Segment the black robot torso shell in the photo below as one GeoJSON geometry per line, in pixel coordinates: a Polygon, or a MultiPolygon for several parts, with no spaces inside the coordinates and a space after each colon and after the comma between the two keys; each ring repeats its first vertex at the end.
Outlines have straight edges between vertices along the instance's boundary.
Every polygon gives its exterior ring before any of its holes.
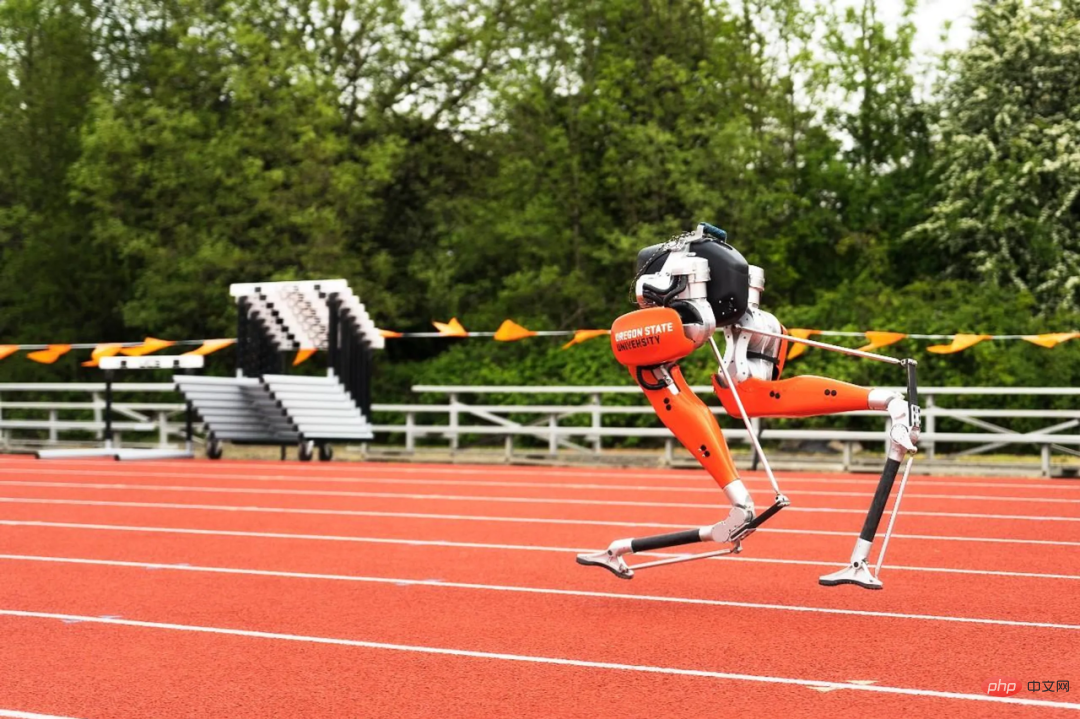
{"type": "MultiPolygon", "coordinates": [[[[710,277],[706,290],[707,299],[715,315],[717,327],[725,327],[736,323],[748,309],[749,287],[749,265],[741,253],[729,244],[713,240],[694,242],[688,249],[695,255],[706,259],[709,263],[710,277]]],[[[636,275],[660,272],[670,252],[663,249],[663,243],[644,248],[638,254],[636,275]]]]}

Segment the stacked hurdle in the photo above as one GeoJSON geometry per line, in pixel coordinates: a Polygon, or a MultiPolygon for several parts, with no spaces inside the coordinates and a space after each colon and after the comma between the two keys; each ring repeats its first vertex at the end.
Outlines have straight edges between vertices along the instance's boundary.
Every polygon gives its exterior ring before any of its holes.
{"type": "Polygon", "coordinates": [[[372,440],[370,385],[373,353],[385,343],[365,308],[343,279],[317,281],[232,284],[230,291],[238,306],[235,378],[176,377],[178,388],[193,405],[208,429],[207,455],[213,459],[222,456],[222,443],[282,446],[298,445],[300,460],[311,460],[317,447],[320,460],[332,458],[331,441],[372,440]],[[305,351],[327,351],[327,373],[322,378],[284,375],[286,352],[305,351]]]}

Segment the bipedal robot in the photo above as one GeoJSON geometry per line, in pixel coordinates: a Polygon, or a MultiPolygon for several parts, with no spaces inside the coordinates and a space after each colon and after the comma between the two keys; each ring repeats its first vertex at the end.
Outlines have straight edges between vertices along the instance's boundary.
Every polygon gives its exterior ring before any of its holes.
{"type": "Polygon", "coordinates": [[[758,307],[765,280],[763,269],[749,265],[720,229],[702,222],[697,229],[640,251],[634,287],[638,309],[615,320],[610,338],[616,358],[628,369],[663,422],[711,475],[732,505],[726,518],[713,525],[661,535],[614,541],[606,551],[577,555],[578,564],[603,567],[621,578],[632,579],[635,570],[741,552],[742,541],[790,502],[781,491],[749,420],[754,417],[806,417],[861,410],[886,411],[891,420],[887,461],[848,566],[819,580],[822,585],[854,584],[869,589],[883,588],[877,577],[915,453],[920,423],[914,362],[789,336],[774,316],[758,307]],[[736,469],[723,435],[710,409],[689,389],[678,362],[708,342],[720,364],[712,385],[728,414],[742,419],[776,495],[774,503],[759,514],[736,469]],[[789,341],[903,366],[907,371],[908,399],[891,390],[865,388],[823,377],[803,376],[780,380],[789,341]],[[707,541],[731,545],[719,551],[685,555],[627,566],[625,555],[707,541]],[[909,457],[876,568],[872,573],[867,559],[902,460],[909,457]],[[722,328],[727,346],[721,355],[712,334],[722,328]]]}

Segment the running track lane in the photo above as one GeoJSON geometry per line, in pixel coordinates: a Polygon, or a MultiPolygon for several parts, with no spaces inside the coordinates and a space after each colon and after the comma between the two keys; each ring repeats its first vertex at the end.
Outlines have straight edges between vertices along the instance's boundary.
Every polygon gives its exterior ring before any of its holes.
{"type": "MultiPolygon", "coordinates": [[[[654,520],[631,518],[628,514],[601,519],[593,516],[575,517],[560,516],[559,505],[511,515],[511,506],[482,506],[473,511],[460,505],[447,505],[428,509],[411,503],[398,507],[345,508],[334,506],[334,502],[323,502],[318,506],[274,506],[265,502],[233,504],[208,496],[207,501],[190,503],[147,500],[143,498],[83,498],[41,497],[31,494],[23,497],[0,496],[0,512],[13,519],[48,519],[55,513],[62,518],[71,512],[87,516],[118,517],[135,524],[148,517],[159,524],[166,517],[195,517],[208,522],[236,521],[251,522],[256,526],[275,518],[282,521],[315,522],[317,527],[353,526],[370,518],[390,518],[404,526],[415,520],[503,525],[511,532],[514,525],[537,525],[552,531],[567,527],[592,528],[622,534],[642,535],[679,529],[697,523],[711,523],[718,513],[711,507],[706,510],[675,510],[654,520]]],[[[987,519],[988,515],[973,515],[969,517],[910,517],[905,511],[901,523],[914,525],[914,531],[907,533],[901,526],[896,535],[897,539],[913,539],[930,542],[947,540],[1004,544],[1030,543],[1034,546],[1080,547],[1080,541],[1067,538],[1077,527],[1072,520],[1043,516],[1033,520],[1004,516],[998,519],[987,519]],[[925,527],[929,520],[936,520],[933,527],[925,527]]],[[[824,512],[797,512],[789,508],[768,523],[760,532],[799,536],[854,536],[862,523],[824,512]]]]}
{"type": "MultiPolygon", "coordinates": [[[[361,472],[346,466],[336,471],[287,472],[279,467],[252,468],[246,471],[221,474],[217,481],[239,487],[258,481],[269,487],[284,483],[300,486],[346,489],[349,485],[450,486],[555,488],[568,491],[598,489],[610,491],[645,491],[664,494],[715,495],[718,491],[714,482],[706,476],[691,473],[655,474],[615,473],[580,477],[571,470],[554,469],[546,475],[523,476],[501,468],[465,473],[454,473],[436,468],[427,472],[368,469],[361,472]]],[[[946,502],[965,495],[986,495],[1009,496],[1020,502],[1080,503],[1080,483],[1067,480],[1040,480],[955,481],[951,478],[916,477],[909,479],[911,495],[927,495],[946,502]]],[[[66,479],[78,478],[90,482],[103,477],[150,481],[166,485],[172,480],[197,480],[205,476],[196,465],[166,465],[152,467],[96,463],[56,467],[66,479]]],[[[801,496],[871,496],[878,478],[865,475],[858,477],[785,473],[781,475],[785,494],[801,496]]],[[[4,462],[5,474],[14,479],[27,479],[42,475],[43,466],[17,464],[4,462]]],[[[743,477],[752,489],[767,491],[770,485],[763,477],[743,477]]]]}
{"type": "MultiPolygon", "coordinates": [[[[85,618],[119,616],[122,620],[238,629],[308,637],[331,637],[364,642],[640,666],[655,666],[838,683],[872,679],[877,685],[977,694],[986,678],[979,667],[996,666],[1001,672],[1060,676],[1071,670],[1078,646],[1073,632],[1005,627],[990,632],[962,625],[940,625],[913,643],[908,621],[855,617],[831,618],[770,616],[765,628],[757,611],[710,607],[659,607],[643,603],[617,607],[618,621],[612,621],[611,609],[589,598],[502,594],[480,597],[436,587],[365,585],[360,589],[330,580],[211,575],[180,571],[28,563],[4,568],[37,606],[34,612],[50,612],[53,602],[68,608],[59,614],[85,618]],[[722,636],[763,637],[784,652],[718,652],[722,636]],[[1001,657],[1001,643],[1015,649],[1009,658],[1001,657]],[[859,637],[860,652],[850,652],[851,637],[859,637]]],[[[160,666],[159,654],[175,655],[177,648],[147,651],[145,627],[133,638],[130,630],[84,622],[20,617],[23,624],[51,624],[45,666],[31,663],[41,632],[25,645],[12,633],[21,670],[2,684],[13,689],[26,682],[26,673],[55,680],[56,651],[78,666],[73,645],[94,646],[79,674],[90,674],[98,684],[116,668],[117,634],[139,642],[137,655],[151,667],[160,666]]],[[[260,698],[280,677],[268,667],[279,664],[280,642],[272,642],[244,660],[263,669],[238,673],[216,651],[206,663],[189,661],[183,674],[206,673],[196,686],[200,696],[220,694],[230,699],[232,686],[260,698]]],[[[607,713],[600,699],[556,693],[549,684],[550,714],[561,715],[560,701],[596,715],[607,713]]],[[[353,684],[371,681],[385,687],[387,665],[379,655],[353,668],[353,684]]],[[[156,676],[126,666],[127,694],[157,693],[156,676]]],[[[492,683],[503,696],[516,692],[518,683],[505,680],[501,663],[487,674],[481,669],[470,685],[492,683]]],[[[963,700],[945,700],[936,714],[958,711],[957,716],[985,716],[985,706],[963,700]]],[[[445,687],[411,669],[416,688],[440,697],[445,687]]],[[[24,705],[34,697],[0,692],[6,705],[24,705]]],[[[800,705],[817,703],[819,692],[802,686],[800,705]]],[[[394,715],[394,701],[384,697],[374,715],[394,715]]],[[[711,693],[697,712],[713,708],[722,697],[711,693]]],[[[616,682],[593,671],[597,689],[616,682]]],[[[747,681],[726,689],[744,698],[747,681]]],[[[637,675],[626,676],[625,689],[638,688],[637,675]]],[[[72,712],[73,707],[49,706],[48,710],[72,712]]],[[[768,696],[773,706],[784,697],[768,696]]],[[[447,707],[446,715],[465,716],[447,707]]]]}
{"type": "MultiPolygon", "coordinates": [[[[490,558],[494,554],[504,554],[512,556],[516,553],[509,552],[496,552],[496,550],[468,550],[445,548],[436,551],[436,553],[449,557],[449,561],[440,562],[445,566],[452,564],[457,564],[464,570],[468,570],[471,563],[475,567],[474,563],[478,561],[483,565],[483,571],[489,571],[491,565],[490,558]],[[454,562],[455,557],[460,560],[465,561],[454,562]],[[475,554],[479,559],[472,558],[475,554]]],[[[410,548],[395,561],[400,561],[404,562],[403,567],[417,569],[415,568],[425,569],[426,567],[423,563],[416,565],[417,558],[421,556],[430,556],[432,550],[425,550],[421,548],[410,548]]],[[[258,553],[251,550],[245,550],[235,553],[232,546],[227,546],[236,541],[245,542],[253,541],[253,538],[246,538],[238,540],[238,538],[219,538],[218,542],[227,547],[226,557],[232,559],[240,559],[249,557],[253,558],[258,553]]],[[[309,544],[309,548],[305,550],[301,550],[298,554],[294,555],[290,552],[285,552],[285,559],[291,562],[294,556],[299,559],[310,562],[310,560],[316,557],[321,557],[326,550],[321,545],[319,549],[315,550],[310,548],[309,544]]],[[[781,570],[779,574],[776,572],[770,572],[770,579],[761,580],[756,587],[753,583],[747,586],[747,593],[751,595],[758,590],[759,590],[770,581],[774,581],[784,573],[790,571],[790,567],[786,565],[781,570]]],[[[1003,589],[1006,593],[1010,592],[1022,594],[1029,594],[1034,591],[1038,591],[1038,587],[1034,590],[1025,588],[1017,590],[1013,582],[1020,581],[1015,578],[1001,579],[1003,589]],[[1011,585],[1012,589],[1008,589],[1011,585]]],[[[988,706],[981,706],[973,709],[965,706],[957,716],[980,716],[985,715],[985,710],[989,708],[988,706]]],[[[276,581],[299,582],[301,583],[314,581],[319,583],[328,582],[337,586],[341,585],[341,582],[329,580],[300,579],[294,578],[286,579],[284,578],[272,578],[276,581]]],[[[372,557],[386,553],[377,547],[380,551],[374,552],[367,550],[356,552],[352,555],[366,562],[372,557]]],[[[398,590],[414,589],[438,592],[457,591],[467,591],[465,590],[450,590],[445,588],[427,587],[393,587],[393,589],[398,590]]],[[[952,704],[946,703],[946,706],[935,704],[935,709],[931,711],[940,715],[950,715],[953,710],[949,707],[959,706],[954,703],[952,704]]],[[[760,614],[760,611],[756,612],[746,609],[739,609],[739,610],[727,608],[721,609],[714,607],[708,607],[715,614],[722,612],[726,614],[730,612],[743,612],[760,614]]],[[[122,568],[104,568],[109,570],[117,569],[123,572],[137,572],[141,571],[151,575],[171,571],[169,570],[159,570],[159,572],[151,572],[145,569],[122,568]]],[[[864,592],[858,592],[854,589],[857,595],[882,597],[890,595],[893,584],[890,584],[890,589],[883,593],[876,593],[872,594],[864,592]]],[[[872,622],[875,623],[883,621],[890,622],[905,622],[909,623],[913,620],[883,620],[879,618],[874,619],[864,618],[859,618],[858,621],[872,622]]],[[[502,571],[500,568],[504,568],[521,562],[508,562],[502,560],[496,565],[495,572],[502,571]]],[[[685,570],[689,569],[689,567],[678,567],[670,569],[670,574],[664,576],[675,577],[677,572],[681,570],[684,572],[684,576],[689,577],[685,570]]],[[[876,711],[870,709],[866,710],[873,715],[890,715],[894,713],[885,708],[883,711],[876,711]]],[[[575,597],[572,601],[582,601],[588,603],[594,603],[599,600],[593,598],[575,597]]],[[[281,550],[271,549],[267,546],[266,554],[278,557],[282,554],[281,550]]],[[[555,505],[551,507],[553,516],[558,516],[560,512],[566,506],[555,505]]],[[[611,582],[614,582],[616,586],[626,587],[628,583],[624,583],[605,577],[608,580],[607,587],[611,587],[611,582]]],[[[622,604],[627,600],[612,600],[619,603],[617,606],[611,609],[617,613],[621,613],[622,604]]],[[[627,683],[637,687],[640,684],[639,677],[640,676],[636,675],[627,683]]],[[[845,690],[823,695],[827,697],[839,694],[852,694],[855,690],[850,691],[845,690]]],[[[128,585],[124,582],[118,582],[119,593],[123,593],[124,590],[128,589],[128,585]]],[[[313,473],[306,469],[301,464],[298,471],[305,476],[313,473]]],[[[13,704],[9,702],[0,702],[0,706],[10,706],[14,705],[21,706],[26,706],[26,703],[13,704]]],[[[81,540],[85,538],[72,536],[72,540],[76,545],[81,546],[81,540]]],[[[545,573],[551,576],[558,576],[557,572],[562,571],[561,569],[554,569],[545,573]]],[[[336,498],[332,496],[328,498],[327,502],[332,505],[340,501],[336,498]]],[[[962,585],[966,589],[961,589],[959,593],[969,592],[970,583],[966,583],[962,585]]],[[[1034,630],[1017,628],[1015,629],[1008,629],[1007,631],[1029,632],[1034,630]]],[[[829,621],[849,621],[846,617],[841,618],[831,617],[829,621]]],[[[909,711],[913,710],[918,711],[915,704],[905,704],[909,711]]],[[[815,665],[822,665],[822,660],[820,656],[813,659],[815,665]]],[[[281,541],[291,542],[293,540],[277,540],[269,539],[267,540],[259,540],[273,543],[281,541]]],[[[573,712],[569,712],[547,711],[549,712],[538,712],[547,714],[556,713],[569,714],[573,712]]],[[[687,510],[683,509],[669,509],[668,511],[676,512],[681,514],[687,510]]],[[[245,612],[242,606],[235,609],[235,613],[242,614],[245,612]]],[[[45,708],[37,704],[32,704],[35,710],[44,710],[45,708]]],[[[632,711],[622,711],[621,715],[634,715],[632,711]]],[[[595,716],[598,712],[594,709],[583,713],[588,713],[595,716]]],[[[717,705],[713,704],[709,713],[715,713],[717,705]]],[[[286,467],[290,469],[297,469],[297,465],[284,465],[286,467]]],[[[6,510],[9,506],[0,505],[0,512],[6,510]]],[[[1010,715],[1015,715],[1014,708],[1009,706],[1010,715]]],[[[654,716],[658,713],[654,711],[645,713],[650,716],[654,716]]],[[[68,572],[62,572],[66,575],[74,575],[76,572],[70,571],[68,572]]],[[[683,714],[694,714],[693,709],[688,712],[680,712],[683,714]]],[[[796,687],[800,691],[812,691],[807,690],[803,687],[796,687]]],[[[103,569],[100,567],[90,567],[91,570],[98,570],[103,569]]],[[[410,502],[422,502],[425,500],[406,500],[410,502]]],[[[856,706],[858,704],[853,704],[847,703],[845,707],[856,706]]],[[[572,565],[571,565],[575,571],[583,569],[572,565]]],[[[568,601],[568,598],[560,597],[559,601],[568,601]]],[[[599,701],[592,706],[604,706],[599,701]]],[[[812,711],[809,715],[818,715],[821,713],[812,711]]],[[[718,568],[721,566],[720,562],[713,562],[718,568]]],[[[479,659],[475,661],[502,661],[500,660],[483,660],[479,659]]],[[[277,468],[281,468],[283,465],[271,464],[277,468]]],[[[55,581],[49,581],[49,586],[55,585],[55,581]]],[[[990,629],[991,633],[997,631],[997,627],[990,629]]],[[[1047,525],[1052,526],[1056,529],[1063,525],[1047,525]]],[[[284,515],[271,515],[276,519],[284,515]]],[[[244,580],[250,579],[250,577],[245,576],[240,578],[244,580]]],[[[92,578],[89,582],[91,585],[96,584],[92,578]]],[[[594,668],[588,671],[596,672],[600,670],[594,668]]],[[[257,577],[256,579],[263,580],[268,579],[263,577],[257,577]]],[[[450,522],[449,527],[459,526],[463,525],[454,525],[450,522]]],[[[187,466],[200,466],[193,462],[192,465],[184,465],[187,466]]],[[[127,539],[126,544],[132,544],[131,540],[127,539]]],[[[665,713],[664,709],[660,708],[659,713],[665,713]]],[[[589,705],[585,703],[584,707],[589,710],[589,705]]],[[[754,599],[751,597],[739,597],[745,599],[754,599]]],[[[217,481],[213,478],[208,478],[212,482],[217,481]]],[[[394,566],[388,566],[387,569],[394,569],[394,566]]],[[[956,591],[950,590],[951,593],[956,594],[956,591]]],[[[438,613],[438,609],[430,611],[438,613]]],[[[492,505],[488,505],[486,508],[490,509],[492,505]]],[[[1014,524],[1010,524],[1005,527],[1014,526],[1014,524]]],[[[1048,581],[1046,580],[1035,580],[1042,582],[1048,581]]],[[[112,626],[107,629],[117,629],[112,626]]],[[[198,603],[197,597],[193,602],[198,603]]],[[[849,593],[847,596],[856,596],[849,593]]],[[[1051,631],[1049,630],[1036,630],[1039,631],[1051,631]]],[[[1022,641],[1018,646],[1023,646],[1022,641]]],[[[205,462],[201,466],[206,467],[205,462]]],[[[191,553],[197,553],[193,549],[191,553]]],[[[1076,655],[1075,650],[1071,654],[1076,655]]],[[[610,687],[605,687],[607,688],[610,693],[610,687]]],[[[581,574],[575,576],[586,576],[581,574]]],[[[842,596],[834,594],[831,596],[842,596]]],[[[508,505],[501,505],[500,508],[508,505]]],[[[639,581],[640,580],[635,580],[635,584],[639,581]]],[[[1043,591],[1046,591],[1044,584],[1043,591]]],[[[599,713],[606,713],[601,710],[599,713]]],[[[244,598],[240,598],[242,603],[244,598]]],[[[789,713],[785,708],[785,713],[789,713]]],[[[680,610],[679,615],[683,614],[680,610]]],[[[151,465],[142,465],[146,467],[151,465]]],[[[105,546],[101,549],[107,549],[105,546]]],[[[162,630],[153,630],[157,632],[162,630]]],[[[390,650],[381,650],[385,652],[390,650]]],[[[909,701],[917,701],[915,700],[906,700],[909,701]]],[[[533,553],[538,555],[541,553],[533,553]]],[[[244,593],[244,597],[248,596],[244,593]]],[[[190,514],[185,515],[190,517],[190,514]]],[[[982,581],[979,585],[982,586],[982,581]]],[[[836,712],[836,709],[831,710],[836,712]]],[[[897,710],[896,714],[900,713],[897,710]]],[[[204,551],[200,549],[199,552],[204,551]]],[[[590,570],[583,570],[587,572],[590,570]]],[[[954,578],[949,577],[950,580],[954,578]]],[[[941,700],[934,700],[936,702],[941,700]]],[[[785,702],[789,704],[792,702],[785,702]]],[[[396,552],[391,554],[397,554],[396,552]]],[[[675,713],[681,713],[676,711],[675,713]]]]}
{"type": "MultiPolygon", "coordinates": [[[[998,705],[841,689],[824,693],[798,686],[439,655],[184,631],[0,616],[0,632],[19,650],[18,661],[25,668],[0,687],[0,702],[32,702],[38,711],[80,711],[80,717],[144,718],[149,717],[333,717],[348,716],[473,718],[480,716],[549,717],[619,717],[649,719],[665,716],[712,717],[733,711],[733,707],[767,716],[779,706],[790,719],[846,715],[882,717],[903,716],[980,717],[991,711],[1012,717],[1075,717],[1075,710],[998,705]]],[[[0,670],[12,653],[0,654],[0,670]]]]}
{"type": "MultiPolygon", "coordinates": [[[[208,513],[192,514],[188,512],[145,512],[142,517],[131,516],[132,523],[107,521],[94,523],[93,518],[113,514],[95,507],[45,506],[22,505],[0,518],[0,535],[9,534],[12,542],[36,542],[67,542],[64,530],[125,531],[134,533],[132,544],[152,542],[154,534],[204,534],[219,533],[284,534],[281,540],[300,533],[329,540],[407,543],[411,542],[488,545],[533,548],[566,554],[602,548],[618,536],[637,536],[684,528],[676,524],[669,529],[572,525],[563,525],[423,519],[405,519],[394,517],[366,517],[339,524],[339,534],[325,523],[311,522],[311,518],[282,515],[270,518],[246,516],[246,525],[233,516],[208,513]]],[[[1054,575],[1076,574],[1080,581],[1080,562],[1068,562],[1068,554],[1077,554],[1080,546],[1060,547],[1025,543],[1010,544],[1008,552],[1000,552],[1003,547],[981,542],[906,539],[907,534],[891,541],[887,565],[1054,575]]],[[[746,541],[745,551],[738,559],[768,558],[819,561],[825,565],[843,563],[855,543],[855,533],[845,532],[824,535],[762,530],[746,541]]],[[[686,547],[690,551],[704,551],[703,547],[686,547]]]]}
{"type": "MultiPolygon", "coordinates": [[[[586,498],[560,496],[556,489],[537,497],[508,496],[495,491],[478,494],[455,492],[426,493],[340,490],[306,490],[216,487],[211,481],[198,487],[117,482],[92,483],[21,480],[0,480],[0,496],[16,499],[55,499],[97,501],[132,501],[181,504],[255,505],[264,507],[413,512],[429,512],[436,506],[443,512],[460,514],[477,513],[523,517],[547,516],[578,520],[653,522],[671,522],[674,518],[689,525],[711,524],[723,516],[718,503],[702,500],[687,502],[660,501],[656,498],[626,499],[620,494],[602,493],[586,498]]],[[[1034,507],[1026,513],[1019,513],[1011,500],[998,500],[973,511],[962,505],[951,511],[934,502],[922,507],[905,499],[902,515],[917,523],[927,533],[951,534],[964,533],[973,536],[1015,536],[1020,539],[1052,538],[1080,542],[1080,505],[1054,505],[1034,507]],[[1015,524],[1017,534],[1002,532],[1015,524]]],[[[802,528],[847,528],[856,533],[866,515],[869,500],[858,498],[821,498],[786,508],[770,526],[802,528]]],[[[757,496],[759,507],[769,506],[770,497],[757,496]]]]}
{"type": "MultiPolygon", "coordinates": [[[[562,481],[570,482],[641,479],[663,482],[712,481],[704,471],[697,469],[672,469],[444,464],[375,462],[298,463],[294,462],[232,460],[221,462],[202,460],[165,460],[150,462],[116,462],[110,459],[52,460],[44,463],[25,455],[0,455],[4,468],[42,471],[55,474],[79,469],[138,474],[144,471],[192,473],[204,472],[217,477],[253,474],[289,474],[314,478],[320,476],[371,476],[391,474],[398,476],[483,477],[504,476],[526,481],[562,481]]],[[[925,475],[914,473],[909,481],[948,486],[993,484],[1072,487],[1080,491],[1080,481],[1027,477],[988,477],[973,475],[925,475]]],[[[872,487],[877,478],[871,473],[845,473],[810,471],[795,472],[778,472],[779,479],[802,483],[817,482],[828,484],[856,484],[872,487]]],[[[742,476],[745,481],[767,484],[764,472],[743,471],[742,476]]]]}
{"type": "MultiPolygon", "coordinates": [[[[520,549],[369,543],[273,538],[121,532],[107,530],[0,526],[0,544],[5,554],[234,567],[258,569],[476,582],[608,592],[612,591],[710,599],[733,599],[789,605],[802,605],[1080,625],[1080,610],[1073,601],[1080,579],[938,573],[882,569],[887,592],[871,592],[851,587],[821,588],[816,578],[837,565],[765,563],[749,540],[744,556],[677,565],[642,573],[627,583],[600,569],[580,566],[573,561],[574,551],[528,551],[520,549]]],[[[540,531],[532,530],[516,537],[518,546],[545,545],[548,541],[540,531]]],[[[802,545],[788,544],[779,556],[808,557],[802,545]]],[[[1076,562],[1058,567],[1080,577],[1076,562]]],[[[1008,556],[1003,547],[994,556],[1008,556]]]]}

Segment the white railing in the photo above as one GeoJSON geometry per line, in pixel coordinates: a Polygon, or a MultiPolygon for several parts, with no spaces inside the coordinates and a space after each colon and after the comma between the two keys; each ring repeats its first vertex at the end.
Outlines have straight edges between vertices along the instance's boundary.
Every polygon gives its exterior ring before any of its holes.
{"type": "MultiPolygon", "coordinates": [[[[4,448],[85,444],[89,438],[101,440],[104,433],[105,383],[0,383],[0,443],[4,448]],[[86,401],[65,401],[21,400],[20,396],[58,393],[90,395],[86,401]],[[12,417],[13,410],[18,414],[31,417],[12,417]],[[61,437],[77,433],[77,438],[61,437]]],[[[182,417],[186,407],[183,403],[121,401],[114,399],[112,428],[116,446],[120,446],[122,434],[156,434],[156,441],[144,439],[127,445],[169,447],[172,437],[183,439],[185,424],[182,417]]],[[[126,394],[175,393],[172,383],[113,383],[112,392],[126,394]]]]}
{"type": "MultiPolygon", "coordinates": [[[[583,438],[592,444],[592,452],[600,453],[604,438],[653,437],[665,439],[665,457],[671,461],[675,444],[670,432],[657,421],[654,427],[604,427],[603,417],[622,414],[653,415],[651,406],[604,406],[603,395],[641,395],[637,386],[457,386],[419,385],[411,387],[414,392],[447,396],[447,405],[401,405],[394,408],[405,413],[406,449],[413,450],[416,438],[431,435],[446,437],[452,450],[459,448],[462,435],[504,435],[508,454],[512,453],[514,436],[529,436],[548,440],[548,453],[555,454],[560,446],[589,451],[570,442],[571,437],[583,438]],[[464,403],[462,395],[527,394],[588,396],[586,404],[527,405],[489,405],[464,403]],[[447,413],[447,425],[417,425],[416,413],[447,413]],[[539,414],[545,426],[512,423],[503,414],[539,414]],[[570,415],[588,415],[591,423],[586,427],[559,426],[559,420],[570,415]],[[485,420],[487,425],[462,424],[469,417],[485,420]]],[[[1049,475],[1052,451],[1080,457],[1080,409],[985,409],[942,406],[939,397],[982,396],[1064,396],[1080,398],[1080,388],[956,387],[926,387],[919,390],[923,421],[920,446],[933,460],[938,442],[974,445],[952,456],[971,456],[1014,444],[1039,446],[1043,474],[1049,475]],[[1054,423],[1033,432],[1020,432],[990,421],[994,419],[1038,419],[1054,423]],[[985,431],[979,432],[937,432],[937,418],[947,418],[985,431]]],[[[843,468],[851,468],[854,443],[884,443],[885,432],[860,430],[765,428],[763,435],[766,440],[783,440],[839,442],[843,445],[843,468]]],[[[744,428],[723,429],[726,440],[750,444],[744,428]]],[[[876,417],[887,431],[888,419],[878,412],[865,411],[844,413],[844,417],[876,417]]],[[[693,392],[705,397],[713,396],[712,386],[693,386],[693,392]]],[[[402,431],[401,427],[377,426],[376,431],[402,431]]],[[[725,415],[723,407],[710,407],[714,414],[725,415]]],[[[755,419],[754,425],[760,434],[763,422],[755,419]]]]}
{"type": "MultiPolygon", "coordinates": [[[[564,447],[578,453],[602,454],[606,440],[625,438],[663,438],[668,462],[674,457],[675,444],[669,431],[655,419],[648,427],[606,426],[605,417],[654,414],[646,403],[631,406],[604,404],[608,395],[641,395],[635,386],[442,386],[420,385],[412,387],[414,393],[445,396],[444,404],[374,404],[375,419],[401,419],[374,424],[375,433],[400,437],[407,452],[416,452],[418,439],[436,438],[454,452],[463,449],[463,442],[472,436],[502,438],[507,459],[515,453],[515,439],[530,438],[546,444],[546,451],[554,456],[564,447]],[[486,404],[473,398],[496,394],[532,394],[586,397],[586,401],[539,404],[486,404]],[[586,426],[571,426],[560,423],[568,417],[583,415],[589,420],[586,426]],[[524,415],[526,421],[512,421],[509,415],[524,415]]],[[[920,389],[924,426],[920,446],[931,459],[940,443],[968,446],[950,456],[961,457],[992,451],[1013,444],[1039,447],[1043,474],[1050,474],[1052,452],[1080,456],[1080,409],[997,409],[963,408],[955,398],[988,395],[1080,397],[1080,388],[1047,388],[929,387],[920,389]],[[1031,432],[1019,432],[999,423],[1018,419],[1041,419],[1047,426],[1031,432]],[[938,419],[946,419],[972,427],[976,432],[937,431],[938,419]]],[[[105,384],[97,383],[0,384],[0,444],[5,447],[70,445],[102,438],[105,384]],[[19,400],[19,396],[61,393],[90,396],[86,401],[19,400]],[[12,411],[31,416],[11,417],[12,411]]],[[[121,434],[129,434],[128,445],[168,447],[173,440],[183,440],[185,404],[125,401],[132,394],[173,393],[172,383],[114,383],[113,415],[114,440],[119,447],[121,434]],[[130,434],[144,436],[142,443],[130,442],[130,434]]],[[[842,443],[842,465],[850,468],[855,443],[884,443],[884,432],[859,429],[775,428],[766,421],[763,433],[764,440],[804,440],[842,443]]],[[[724,429],[725,436],[733,443],[750,441],[744,428],[724,429]]],[[[847,412],[844,417],[876,417],[888,428],[880,412],[847,412]]],[[[709,398],[712,387],[693,387],[694,391],[709,398]]],[[[714,414],[725,414],[721,407],[713,407],[714,414]]]]}

